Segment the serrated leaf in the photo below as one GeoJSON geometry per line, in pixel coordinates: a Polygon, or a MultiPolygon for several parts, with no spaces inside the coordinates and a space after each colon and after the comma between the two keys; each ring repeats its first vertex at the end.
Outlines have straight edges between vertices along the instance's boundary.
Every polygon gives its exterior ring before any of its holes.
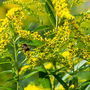
{"type": "Polygon", "coordinates": [[[41,25],[43,26],[40,26],[34,29],[32,32],[34,31],[38,31],[46,29],[50,29],[52,28],[46,25],[41,25]]]}
{"type": "Polygon", "coordinates": [[[26,75],[22,78],[19,80],[23,80],[26,79],[35,74],[39,72],[40,71],[34,71],[26,75]]]}
{"type": "Polygon", "coordinates": [[[13,72],[11,71],[13,70],[8,70],[0,72],[0,74],[9,73],[13,72]]]}
{"type": "Polygon", "coordinates": [[[0,86],[1,89],[7,90],[11,90],[12,89],[2,86],[0,86]]]}

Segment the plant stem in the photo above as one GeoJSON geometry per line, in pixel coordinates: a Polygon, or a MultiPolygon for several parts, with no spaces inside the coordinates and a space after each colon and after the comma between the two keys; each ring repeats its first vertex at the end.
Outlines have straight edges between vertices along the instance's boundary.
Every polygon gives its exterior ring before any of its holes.
{"type": "Polygon", "coordinates": [[[57,19],[58,19],[57,16],[57,11],[56,13],[56,29],[57,27],[58,20],[57,19]]]}
{"type": "MultiPolygon", "coordinates": [[[[58,24],[58,20],[57,11],[56,13],[56,29],[58,24]]],[[[54,64],[54,69],[56,69],[56,60],[54,58],[53,66],[54,64]]],[[[53,90],[55,90],[55,86],[56,82],[55,83],[55,78],[54,76],[53,88],[53,90]]]]}
{"type": "MultiPolygon", "coordinates": [[[[55,81],[55,76],[54,78],[53,89],[54,90],[55,90],[55,86],[56,82],[55,81]]],[[[54,67],[56,70],[56,60],[54,60],[54,67]]]]}
{"type": "Polygon", "coordinates": [[[15,58],[16,70],[17,82],[17,90],[19,90],[19,74],[18,67],[17,54],[15,42],[14,40],[14,48],[15,54],[15,58]]]}

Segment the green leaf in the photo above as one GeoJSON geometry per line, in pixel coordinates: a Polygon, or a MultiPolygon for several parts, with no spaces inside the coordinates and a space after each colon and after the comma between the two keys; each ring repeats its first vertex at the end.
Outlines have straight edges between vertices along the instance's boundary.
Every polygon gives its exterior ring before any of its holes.
{"type": "Polygon", "coordinates": [[[53,55],[56,55],[60,53],[62,53],[68,50],[62,50],[57,52],[53,55]]]}
{"type": "Polygon", "coordinates": [[[34,29],[32,32],[34,31],[38,31],[46,29],[50,29],[52,28],[46,25],[41,25],[43,26],[40,26],[34,29]]]}
{"type": "Polygon", "coordinates": [[[24,88],[21,83],[21,90],[24,90],[24,88]]]}
{"type": "Polygon", "coordinates": [[[4,85],[5,85],[9,82],[16,83],[14,82],[18,82],[13,78],[11,78],[7,80],[4,85]]]}
{"type": "Polygon", "coordinates": [[[68,67],[61,67],[63,68],[53,70],[52,73],[56,73],[67,68],[68,67]]]}
{"type": "Polygon", "coordinates": [[[47,73],[40,71],[39,74],[39,80],[43,87],[46,88],[51,88],[50,78],[49,77],[47,73]]]}
{"type": "Polygon", "coordinates": [[[79,71],[84,70],[89,67],[90,67],[90,65],[87,65],[85,64],[83,65],[78,69],[79,71]]]}
{"type": "Polygon", "coordinates": [[[43,3],[45,3],[45,9],[49,17],[50,21],[54,28],[56,25],[56,20],[54,14],[54,10],[51,4],[52,3],[51,0],[42,0],[43,3]]]}
{"type": "Polygon", "coordinates": [[[13,70],[8,70],[0,72],[0,74],[9,73],[13,72],[11,71],[13,70]]]}
{"type": "Polygon", "coordinates": [[[39,72],[40,71],[34,71],[26,75],[22,78],[19,80],[23,80],[26,79],[35,74],[39,72]]]}
{"type": "Polygon", "coordinates": [[[12,63],[10,61],[6,61],[4,62],[0,62],[0,64],[12,63]]]}
{"type": "Polygon", "coordinates": [[[36,40],[32,39],[32,41],[36,47],[38,47],[44,44],[43,43],[43,42],[36,40]]]}
{"type": "Polygon", "coordinates": [[[40,82],[44,88],[52,88],[50,80],[49,75],[43,65],[40,69],[39,67],[39,80],[40,82]]]}
{"type": "Polygon", "coordinates": [[[12,89],[2,86],[0,86],[1,89],[10,90],[12,89]]]}
{"type": "Polygon", "coordinates": [[[57,75],[53,73],[51,73],[62,85],[65,89],[66,90],[68,90],[68,87],[66,83],[57,75]]]}
{"type": "Polygon", "coordinates": [[[47,0],[47,1],[52,8],[54,9],[54,7],[51,0],[47,0]]]}
{"type": "Polygon", "coordinates": [[[88,80],[84,82],[79,85],[78,88],[85,85],[89,85],[90,84],[90,80],[88,80]]]}
{"type": "Polygon", "coordinates": [[[14,61],[12,64],[12,74],[14,78],[15,80],[16,78],[16,74],[14,66],[14,61]]]}

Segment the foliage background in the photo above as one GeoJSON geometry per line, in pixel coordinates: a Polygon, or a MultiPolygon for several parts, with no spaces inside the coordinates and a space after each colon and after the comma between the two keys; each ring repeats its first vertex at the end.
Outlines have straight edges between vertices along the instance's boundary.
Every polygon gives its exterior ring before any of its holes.
{"type": "MultiPolygon", "coordinates": [[[[74,15],[78,14],[83,11],[86,12],[90,6],[90,0],[84,0],[85,2],[85,3],[78,6],[74,6],[71,10],[71,14],[74,15]]],[[[9,9],[13,7],[17,7],[17,5],[9,4],[11,5],[2,5],[2,2],[5,0],[0,0],[0,19],[2,19],[6,16],[5,15],[9,9]]],[[[38,26],[38,24],[34,18],[30,16],[28,20],[23,21],[24,25],[24,27],[28,27],[32,21],[31,27],[29,29],[31,30],[36,29],[34,28],[38,26]]],[[[36,83],[37,86],[39,84],[38,79],[39,75],[38,77],[38,74],[36,74],[31,77],[29,78],[31,79],[27,79],[24,81],[22,81],[22,83],[25,87],[26,86],[28,85],[26,84],[30,82],[30,80],[36,83]]],[[[4,84],[6,80],[12,77],[12,74],[8,73],[9,74],[1,74],[0,77],[0,86],[4,84]]],[[[90,79],[90,71],[85,72],[85,73],[81,71],[76,75],[82,77],[79,79],[83,80],[86,79],[90,79]]],[[[0,72],[4,70],[10,70],[11,69],[11,65],[9,64],[2,64],[4,65],[0,65],[0,72]]],[[[44,19],[44,24],[49,25],[50,25],[50,23],[48,19],[47,15],[43,14],[41,16],[43,17],[40,17],[44,19]]],[[[22,57],[17,57],[21,59],[19,60],[23,60],[24,57],[22,53],[21,52],[22,56],[21,54],[22,57]]],[[[14,84],[12,87],[13,90],[16,90],[16,88],[14,84]]],[[[31,1],[29,0],[23,0],[21,1],[26,2],[31,1]]],[[[9,47],[10,52],[14,53],[13,52],[11,48],[10,49],[9,47]]],[[[0,61],[4,61],[3,60],[0,56],[0,61]]],[[[27,73],[30,72],[32,71],[27,71],[27,73]]],[[[7,85],[8,87],[9,82],[7,85]]],[[[35,8],[33,7],[32,7],[33,9],[35,8]]],[[[90,28],[90,25],[88,25],[89,26],[90,28]]],[[[21,61],[18,62],[20,63],[21,61]]],[[[40,12],[39,14],[41,14],[40,12]]],[[[42,31],[41,33],[43,33],[42,31]]]]}

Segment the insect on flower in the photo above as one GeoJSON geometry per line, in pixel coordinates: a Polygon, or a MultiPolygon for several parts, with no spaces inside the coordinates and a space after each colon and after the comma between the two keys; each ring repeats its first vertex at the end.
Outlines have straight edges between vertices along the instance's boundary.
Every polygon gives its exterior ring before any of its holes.
{"type": "Polygon", "coordinates": [[[25,52],[30,50],[30,47],[25,43],[24,43],[22,48],[26,51],[25,52]]]}

